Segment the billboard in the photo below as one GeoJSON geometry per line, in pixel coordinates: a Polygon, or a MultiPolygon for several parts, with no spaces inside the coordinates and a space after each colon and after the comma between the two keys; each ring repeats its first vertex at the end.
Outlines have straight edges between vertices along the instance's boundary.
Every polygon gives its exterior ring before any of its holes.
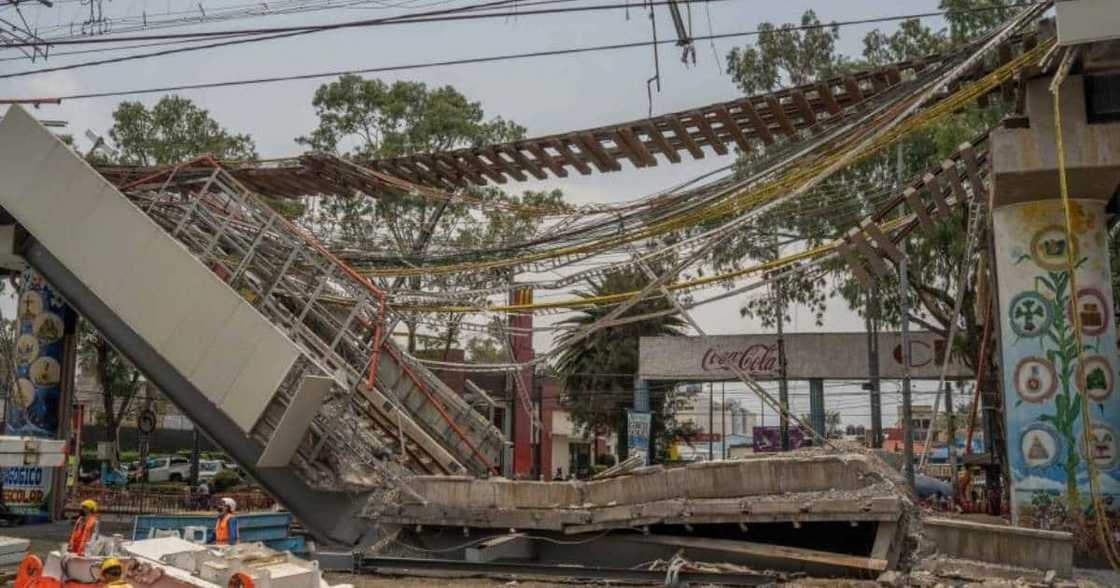
{"type": "MultiPolygon", "coordinates": [[[[59,438],[63,378],[66,359],[66,335],[73,330],[74,314],[64,300],[35,272],[27,269],[22,275],[20,292],[17,304],[16,379],[6,410],[5,435],[47,438],[59,438]]],[[[28,515],[34,521],[49,520],[50,492],[54,476],[63,473],[53,468],[20,467],[5,469],[4,474],[4,497],[6,504],[15,511],[28,515]]]]}
{"type": "MultiPolygon", "coordinates": [[[[755,426],[752,433],[753,439],[752,448],[755,453],[781,452],[781,435],[779,426],[755,426]]],[[[812,437],[800,428],[795,426],[790,426],[788,432],[791,451],[810,446],[812,437]]]]}
{"type": "Polygon", "coordinates": [[[993,212],[993,221],[1002,345],[1003,385],[1013,521],[1018,525],[1067,530],[1074,520],[1090,520],[1070,513],[1087,513],[1091,507],[1085,447],[1086,426],[1090,443],[1088,450],[1097,468],[1104,502],[1112,510],[1120,509],[1120,449],[1117,438],[1120,427],[1120,402],[1116,394],[1118,358],[1113,293],[1110,271],[1105,203],[1101,201],[1073,201],[1073,242],[1067,242],[1062,203],[1056,199],[1003,206],[993,212]],[[1068,277],[1067,253],[1074,254],[1076,294],[1068,277]],[[1088,399],[1090,422],[1083,419],[1082,401],[1088,399]],[[1080,343],[1074,328],[1074,313],[1081,321],[1080,343]]]}
{"type": "MultiPolygon", "coordinates": [[[[738,378],[728,365],[734,364],[755,379],[772,379],[778,376],[778,346],[775,334],[760,335],[732,335],[697,337],[641,337],[640,342],[639,377],[652,380],[733,380],[738,378]]],[[[792,379],[867,379],[869,375],[866,333],[808,333],[788,334],[784,336],[788,377],[792,379]]],[[[946,348],[944,339],[931,332],[916,332],[911,334],[910,347],[911,353],[910,376],[921,379],[938,379],[946,348]]],[[[880,333],[879,338],[879,356],[880,376],[886,378],[900,378],[903,374],[901,335],[897,333],[880,333]]],[[[973,375],[955,355],[949,362],[948,378],[969,378],[973,375]]]]}

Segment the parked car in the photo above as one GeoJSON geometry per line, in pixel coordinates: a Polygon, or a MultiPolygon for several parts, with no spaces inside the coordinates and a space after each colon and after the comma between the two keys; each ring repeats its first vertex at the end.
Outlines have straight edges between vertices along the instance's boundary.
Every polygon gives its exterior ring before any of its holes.
{"type": "Polygon", "coordinates": [[[148,477],[148,482],[178,482],[188,480],[190,475],[190,459],[183,457],[159,457],[155,458],[150,458],[147,463],[148,477]]]}
{"type": "Polygon", "coordinates": [[[224,469],[227,469],[226,464],[219,460],[199,460],[199,481],[209,481],[220,472],[224,469]]]}

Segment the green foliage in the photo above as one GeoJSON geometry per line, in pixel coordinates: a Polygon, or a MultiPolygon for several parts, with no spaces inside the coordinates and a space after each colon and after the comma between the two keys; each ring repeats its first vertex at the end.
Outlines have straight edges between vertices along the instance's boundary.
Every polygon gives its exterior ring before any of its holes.
{"type": "Polygon", "coordinates": [[[114,124],[109,133],[119,150],[119,163],[148,166],[179,163],[208,153],[218,159],[256,159],[254,142],[248,135],[230,133],[212,118],[207,110],[200,108],[187,98],[169,95],[162,98],[150,109],[138,102],[121,102],[113,113],[114,124]]]}
{"type": "MultiPolygon", "coordinates": [[[[565,397],[562,403],[570,413],[575,424],[587,430],[615,430],[625,420],[621,409],[631,405],[634,379],[638,372],[638,355],[639,337],[683,335],[685,323],[678,316],[668,315],[647,320],[603,328],[561,352],[555,365],[563,383],[565,397]]],[[[577,292],[578,296],[585,299],[641,289],[650,282],[639,270],[623,270],[609,273],[600,278],[588,280],[584,289],[577,292]]],[[[613,309],[610,305],[587,306],[578,314],[558,323],[565,328],[555,338],[555,345],[565,345],[574,340],[583,328],[599,320],[613,309]]],[[[651,390],[651,402],[655,421],[669,429],[673,423],[673,416],[679,404],[671,386],[662,395],[651,390]]],[[[644,315],[672,308],[664,298],[652,298],[640,302],[623,314],[621,318],[644,315]]]]}
{"type": "MultiPolygon", "coordinates": [[[[743,263],[743,259],[764,260],[774,256],[774,243],[785,241],[805,247],[818,245],[848,230],[878,206],[875,196],[897,187],[898,177],[910,177],[935,164],[999,120],[1003,113],[999,107],[984,110],[975,107],[905,139],[898,150],[890,150],[841,172],[803,198],[829,214],[803,214],[797,201],[781,206],[759,219],[753,232],[748,230],[712,255],[710,261],[718,270],[743,263]]],[[[977,12],[959,12],[947,14],[948,29],[933,30],[916,20],[905,21],[892,34],[874,30],[865,36],[862,60],[847,59],[834,54],[834,30],[827,26],[801,31],[785,30],[766,24],[755,46],[732,51],[728,57],[728,69],[733,79],[745,93],[764,91],[786,83],[809,83],[851,70],[925,55],[969,41],[1001,21],[1012,9],[977,12]]],[[[922,328],[946,335],[953,320],[961,322],[960,336],[952,344],[969,366],[977,363],[980,330],[975,312],[975,279],[970,275],[964,284],[958,284],[968,218],[961,210],[934,226],[915,233],[907,239],[912,306],[911,319],[922,328]],[[965,288],[962,316],[952,317],[953,296],[959,287],[965,288]]],[[[867,288],[851,276],[843,262],[832,265],[835,272],[830,280],[797,278],[783,280],[781,298],[788,303],[804,305],[820,319],[827,298],[840,295],[856,312],[881,318],[888,325],[898,325],[900,321],[896,283],[880,283],[875,306],[868,307],[867,288]]],[[[775,324],[777,296],[745,300],[742,314],[761,318],[765,327],[775,324]]],[[[943,0],[941,8],[951,10],[998,6],[1005,7],[1011,2],[999,0],[943,0]]],[[[807,25],[819,24],[815,14],[807,10],[801,21],[807,25]]],[[[758,154],[746,154],[745,161],[758,154]]]]}
{"type": "MultiPolygon", "coordinates": [[[[499,117],[487,119],[480,104],[469,100],[451,86],[431,88],[420,82],[400,81],[388,84],[380,80],[347,75],[318,88],[312,102],[319,120],[318,126],[307,135],[295,139],[301,144],[360,160],[440,151],[519,139],[524,136],[525,128],[499,117]]],[[[321,237],[342,246],[368,251],[380,251],[405,260],[427,245],[454,250],[497,250],[526,240],[538,230],[539,216],[512,209],[485,208],[481,214],[459,203],[448,204],[398,191],[355,196],[324,197],[314,217],[307,219],[321,237]]],[[[446,349],[459,342],[462,314],[441,317],[444,324],[435,338],[418,337],[416,319],[405,315],[403,321],[409,333],[409,348],[446,349]]],[[[557,206],[563,203],[561,192],[525,192],[518,197],[490,187],[467,189],[465,195],[488,202],[540,206],[557,206]]],[[[413,290],[441,291],[466,287],[463,276],[447,275],[408,279],[407,286],[413,290]]],[[[481,276],[483,284],[472,282],[473,287],[509,282],[509,273],[495,272],[481,276]]]]}
{"type": "Polygon", "coordinates": [[[82,320],[79,325],[78,360],[83,370],[92,373],[100,388],[102,405],[100,416],[106,426],[107,440],[114,445],[114,451],[119,452],[119,430],[123,422],[131,413],[133,402],[143,386],[140,372],[86,321],[82,320]]]}
{"type": "Polygon", "coordinates": [[[358,159],[383,158],[515,140],[524,137],[524,128],[514,123],[497,118],[486,122],[480,103],[470,101],[451,86],[430,89],[422,82],[398,81],[390,85],[379,79],[364,79],[356,75],[344,75],[334,82],[322,85],[315,93],[312,103],[319,118],[319,126],[308,135],[297,138],[297,142],[319,150],[345,154],[358,159]]]}
{"type": "Polygon", "coordinates": [[[837,24],[822,25],[813,10],[806,10],[801,19],[801,27],[816,27],[803,30],[794,30],[794,25],[788,24],[777,27],[767,21],[758,26],[759,33],[755,47],[733,48],[727,55],[727,69],[733,80],[743,93],[748,95],[769,91],[786,84],[799,85],[815,81],[843,63],[843,58],[835,52],[835,44],[839,37],[839,28],[837,24]]]}
{"type": "Polygon", "coordinates": [[[236,471],[231,469],[225,469],[215,474],[212,479],[211,484],[213,492],[218,493],[225,492],[240,484],[241,480],[236,471]]]}

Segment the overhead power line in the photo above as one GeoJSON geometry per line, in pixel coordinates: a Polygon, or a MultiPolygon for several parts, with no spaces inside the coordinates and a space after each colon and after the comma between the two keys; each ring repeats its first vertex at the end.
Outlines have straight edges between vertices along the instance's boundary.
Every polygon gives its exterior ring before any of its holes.
{"type": "MultiPolygon", "coordinates": [[[[287,38],[336,29],[326,29],[302,27],[292,27],[289,32],[259,36],[254,32],[224,32],[220,38],[231,39],[208,44],[177,48],[92,61],[11,73],[0,75],[0,79],[6,79],[38,75],[55,72],[107,65],[230,46],[287,38]]],[[[461,15],[452,15],[420,19],[410,15],[404,15],[380,19],[379,25],[430,23],[452,20],[487,18],[508,18],[512,13],[503,12],[461,15]]],[[[628,4],[610,4],[585,7],[558,8],[516,12],[516,16],[526,16],[629,8],[628,4]]],[[[657,0],[647,4],[652,6],[697,2],[722,2],[731,0],[657,0]]],[[[216,36],[209,34],[205,37],[194,39],[181,39],[177,42],[186,43],[208,39],[216,36]]],[[[462,10],[474,10],[470,6],[462,10]]],[[[376,26],[371,23],[362,26],[376,26]]]]}
{"type": "MultiPolygon", "coordinates": [[[[344,75],[371,74],[506,61],[633,49],[676,43],[674,39],[663,39],[598,45],[487,56],[365,68],[349,69],[224,81],[169,85],[154,87],[79,93],[51,97],[61,100],[75,100],[148,94],[257,85],[337,77],[344,75]]],[[[954,12],[975,12],[990,11],[994,8],[977,8],[957,11],[938,11],[850,20],[818,25],[790,27],[791,30],[804,30],[837,26],[852,26],[941,16],[954,12]]],[[[765,31],[751,30],[738,32],[697,36],[693,37],[693,41],[715,40],[756,36],[765,31]]],[[[1030,5],[1026,3],[1012,6],[1030,5]]],[[[15,74],[0,77],[9,77],[15,74]]]]}
{"type": "MultiPolygon", "coordinates": [[[[618,3],[560,8],[550,8],[527,11],[521,9],[497,12],[478,12],[485,10],[492,10],[517,3],[517,0],[496,0],[491,2],[451,8],[411,13],[393,16],[316,25],[305,25],[278,27],[264,27],[183,33],[168,33],[145,35],[87,37],[50,41],[50,45],[78,45],[178,39],[186,40],[237,35],[270,35],[286,33],[309,33],[404,24],[418,24],[481,19],[506,18],[559,13],[596,11],[633,8],[632,4],[618,3]]],[[[700,3],[731,0],[678,0],[679,4],[700,3]]],[[[577,0],[548,0],[548,3],[567,3],[577,0]]],[[[654,1],[654,5],[668,5],[668,0],[654,1]]],[[[19,47],[24,45],[14,42],[4,46],[8,47],[19,47]]]]}

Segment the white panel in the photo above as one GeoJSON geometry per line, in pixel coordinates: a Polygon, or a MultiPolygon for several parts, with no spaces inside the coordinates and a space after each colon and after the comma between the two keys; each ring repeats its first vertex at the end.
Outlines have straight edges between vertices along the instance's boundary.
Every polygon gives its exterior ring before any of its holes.
{"type": "MultiPolygon", "coordinates": [[[[102,198],[94,211],[81,226],[82,248],[76,251],[72,260],[66,260],[68,267],[73,268],[85,284],[114,311],[120,312],[119,305],[114,303],[113,295],[125,285],[125,278],[147,244],[160,237],[161,232],[157,226],[145,217],[122,196],[102,198]]],[[[43,239],[44,243],[49,249],[54,241],[43,239]]]]}
{"type": "Polygon", "coordinates": [[[179,245],[168,237],[161,235],[147,245],[126,275],[125,284],[114,297],[120,315],[138,333],[154,347],[171,337],[179,323],[190,312],[200,270],[209,273],[179,245]]]}
{"type": "MultiPolygon", "coordinates": [[[[257,467],[283,467],[289,464],[325,397],[333,385],[333,379],[324,377],[310,376],[302,379],[296,392],[257,462],[257,467]]],[[[227,399],[232,398],[233,393],[227,399]]]]}
{"type": "Polygon", "coordinates": [[[244,366],[222,402],[221,408],[246,431],[250,430],[271,399],[300,354],[299,349],[287,338],[260,317],[260,322],[268,327],[260,330],[261,336],[249,344],[254,347],[251,358],[244,366]]]}
{"type": "MultiPolygon", "coordinates": [[[[48,244],[52,254],[74,271],[73,262],[86,249],[85,240],[88,233],[96,229],[88,223],[89,216],[101,205],[102,200],[109,198],[120,198],[119,194],[112,187],[73,180],[66,193],[74,195],[68,202],[56,204],[53,209],[56,213],[49,213],[44,223],[34,226],[28,221],[22,220],[28,216],[20,217],[20,223],[41,242],[48,244]],[[97,189],[87,189],[97,185],[97,189]]],[[[81,279],[84,275],[75,270],[75,274],[81,279]]]]}
{"type": "Polygon", "coordinates": [[[215,341],[238,307],[239,299],[230,292],[217,290],[209,280],[199,280],[198,284],[191,291],[191,303],[186,312],[178,322],[171,337],[162,342],[153,342],[160,353],[185,377],[189,377],[202,358],[208,347],[215,341]]]}
{"type": "Polygon", "coordinates": [[[247,303],[241,302],[228,321],[213,337],[201,359],[187,378],[216,404],[220,405],[226,394],[233,384],[243,367],[249,360],[254,350],[253,344],[261,335],[262,327],[273,330],[272,326],[263,320],[247,303]]]}
{"type": "Polygon", "coordinates": [[[20,107],[10,106],[0,126],[0,132],[5,138],[0,144],[0,195],[5,207],[12,204],[38,180],[38,175],[42,169],[41,164],[55,149],[66,148],[20,107]]]}

